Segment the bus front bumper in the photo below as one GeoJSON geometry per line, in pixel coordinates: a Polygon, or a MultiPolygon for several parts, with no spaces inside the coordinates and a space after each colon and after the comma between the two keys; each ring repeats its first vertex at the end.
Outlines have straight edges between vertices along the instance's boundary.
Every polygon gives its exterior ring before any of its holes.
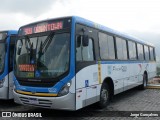
{"type": "Polygon", "coordinates": [[[67,95],[59,97],[46,97],[32,96],[20,94],[16,92],[13,89],[14,102],[19,104],[32,106],[46,108],[54,109],[67,110],[75,110],[75,94],[69,93],[67,95]]]}

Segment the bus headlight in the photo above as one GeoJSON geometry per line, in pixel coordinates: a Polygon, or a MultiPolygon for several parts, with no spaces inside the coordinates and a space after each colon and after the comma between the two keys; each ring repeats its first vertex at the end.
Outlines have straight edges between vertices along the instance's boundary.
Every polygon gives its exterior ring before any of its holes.
{"type": "Polygon", "coordinates": [[[63,96],[69,93],[69,89],[71,85],[71,81],[69,82],[68,82],[63,86],[58,95],[59,96],[63,96]]]}
{"type": "Polygon", "coordinates": [[[4,86],[3,85],[5,79],[1,79],[3,80],[0,80],[0,88],[4,86]]]}

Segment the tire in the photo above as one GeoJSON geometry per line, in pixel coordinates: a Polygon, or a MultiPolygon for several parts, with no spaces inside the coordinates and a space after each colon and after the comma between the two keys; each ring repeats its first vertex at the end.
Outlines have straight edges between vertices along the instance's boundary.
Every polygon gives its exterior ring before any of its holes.
{"type": "Polygon", "coordinates": [[[145,90],[145,89],[147,86],[148,81],[148,77],[146,73],[144,73],[143,78],[143,84],[139,86],[140,90],[145,90]]]}
{"type": "Polygon", "coordinates": [[[104,108],[109,104],[110,96],[111,96],[110,91],[108,85],[109,84],[103,83],[101,88],[100,95],[100,101],[98,103],[98,107],[102,109],[103,108],[104,108]]]}

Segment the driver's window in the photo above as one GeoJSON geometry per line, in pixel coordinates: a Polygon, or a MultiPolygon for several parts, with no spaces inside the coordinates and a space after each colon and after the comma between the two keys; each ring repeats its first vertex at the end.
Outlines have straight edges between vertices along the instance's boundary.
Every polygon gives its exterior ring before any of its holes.
{"type": "Polygon", "coordinates": [[[93,47],[93,41],[90,37],[89,40],[88,46],[83,46],[82,43],[82,36],[77,36],[76,43],[76,60],[79,61],[93,61],[94,60],[93,47]],[[78,37],[81,37],[81,41],[78,41],[78,37]]]}
{"type": "Polygon", "coordinates": [[[82,50],[81,49],[82,43],[78,41],[78,37],[79,37],[81,36],[76,36],[76,60],[78,61],[82,61],[82,50]]]}

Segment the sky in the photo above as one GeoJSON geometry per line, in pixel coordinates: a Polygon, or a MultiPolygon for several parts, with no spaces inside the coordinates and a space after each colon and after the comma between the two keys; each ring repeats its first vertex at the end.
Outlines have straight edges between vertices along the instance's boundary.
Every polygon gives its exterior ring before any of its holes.
{"type": "Polygon", "coordinates": [[[82,17],[101,24],[119,31],[124,32],[150,42],[157,46],[156,51],[158,51],[158,58],[160,55],[160,49],[157,48],[160,46],[160,41],[159,43],[160,37],[160,0],[1,0],[0,9],[0,31],[10,29],[17,29],[21,26],[32,22],[46,19],[50,18],[54,18],[64,16],[69,16],[74,15],[82,17]]]}

